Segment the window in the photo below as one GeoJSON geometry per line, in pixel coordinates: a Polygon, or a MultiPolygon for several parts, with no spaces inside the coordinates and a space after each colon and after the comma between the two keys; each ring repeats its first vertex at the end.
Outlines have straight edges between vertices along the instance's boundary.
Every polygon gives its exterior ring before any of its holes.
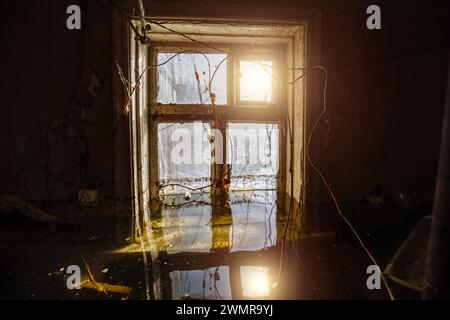
{"type": "MultiPolygon", "coordinates": [[[[276,78],[273,70],[280,65],[281,52],[269,47],[260,47],[250,50],[240,47],[221,47],[220,52],[212,50],[201,52],[202,48],[194,47],[165,47],[154,45],[151,51],[151,58],[155,66],[153,73],[153,90],[150,94],[156,134],[151,143],[157,144],[157,178],[155,182],[159,187],[158,196],[186,195],[190,200],[193,193],[207,193],[223,181],[229,180],[227,187],[231,191],[252,190],[276,190],[280,171],[279,165],[281,155],[279,130],[282,123],[282,108],[278,99],[276,78]],[[226,156],[217,158],[218,153],[226,156]]],[[[170,201],[178,203],[179,197],[172,197],[170,201]]]]}
{"type": "MultiPolygon", "coordinates": [[[[149,34],[151,45],[142,45],[135,36],[131,36],[130,85],[138,83],[130,105],[130,121],[131,129],[134,211],[139,212],[145,226],[156,230],[162,225],[161,232],[168,241],[167,252],[174,253],[187,251],[202,252],[218,248],[234,252],[272,247],[277,241],[277,212],[286,201],[278,195],[299,196],[303,175],[293,176],[292,172],[303,172],[303,147],[305,122],[304,115],[306,90],[305,85],[306,77],[300,77],[305,66],[305,27],[298,24],[256,24],[252,22],[194,21],[162,21],[167,29],[155,24],[149,34]],[[189,41],[180,34],[184,34],[198,41],[189,41]],[[192,225],[205,227],[195,229],[192,225]]],[[[249,296],[259,296],[265,293],[249,292],[249,296]]]]}
{"type": "Polygon", "coordinates": [[[176,49],[169,47],[155,47],[153,53],[154,64],[157,66],[154,79],[154,88],[158,88],[154,97],[154,105],[177,105],[181,106],[192,105],[245,106],[265,106],[278,103],[275,99],[277,73],[273,71],[279,67],[281,52],[269,48],[265,49],[259,49],[263,54],[251,54],[242,49],[224,48],[219,52],[202,52],[202,48],[181,47],[176,49]]]}

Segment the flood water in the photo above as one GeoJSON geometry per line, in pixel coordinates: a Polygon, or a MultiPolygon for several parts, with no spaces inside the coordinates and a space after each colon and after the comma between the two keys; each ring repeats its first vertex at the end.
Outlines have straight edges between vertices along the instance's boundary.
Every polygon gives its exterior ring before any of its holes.
{"type": "Polygon", "coordinates": [[[165,196],[159,210],[152,210],[149,218],[144,224],[143,241],[126,245],[114,242],[111,233],[114,228],[115,220],[108,217],[95,220],[89,216],[80,234],[35,231],[34,238],[16,243],[1,243],[0,248],[2,256],[11,258],[4,259],[0,265],[3,280],[0,284],[0,297],[35,299],[163,299],[190,300],[271,299],[386,299],[386,290],[368,290],[366,284],[366,269],[371,263],[352,235],[347,233],[340,233],[339,228],[334,228],[335,232],[306,232],[302,226],[304,214],[295,210],[289,210],[289,202],[274,191],[249,191],[245,192],[230,192],[227,198],[211,201],[209,194],[165,196]],[[125,287],[130,292],[106,291],[86,286],[79,290],[68,290],[66,284],[67,279],[66,266],[79,265],[82,269],[83,282],[92,278],[92,282],[125,287]],[[144,259],[143,251],[147,260],[146,264],[142,263],[144,259]]]}
{"type": "Polygon", "coordinates": [[[293,234],[298,234],[298,215],[292,214],[290,226],[285,235],[287,215],[283,207],[277,200],[277,191],[248,191],[244,192],[230,192],[229,198],[212,203],[200,196],[184,205],[170,205],[174,203],[184,202],[179,198],[166,196],[163,200],[164,206],[158,214],[153,214],[151,222],[147,224],[147,241],[151,249],[149,254],[152,260],[151,279],[154,298],[162,299],[270,299],[279,297],[280,280],[280,267],[283,273],[283,266],[280,262],[288,250],[286,243],[292,243],[293,234]]]}

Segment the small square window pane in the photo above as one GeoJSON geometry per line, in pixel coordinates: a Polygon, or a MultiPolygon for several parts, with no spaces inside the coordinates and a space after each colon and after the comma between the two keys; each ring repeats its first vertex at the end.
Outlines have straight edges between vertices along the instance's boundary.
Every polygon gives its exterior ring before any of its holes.
{"type": "Polygon", "coordinates": [[[272,98],[272,61],[240,61],[240,101],[259,102],[270,103],[272,98]]]}
{"type": "Polygon", "coordinates": [[[183,53],[179,54],[173,52],[171,53],[157,53],[157,60],[158,66],[157,71],[158,89],[157,102],[161,104],[212,104],[223,105],[227,104],[227,54],[217,54],[183,53]],[[210,99],[209,84],[211,80],[211,93],[215,95],[215,99],[214,104],[210,99]]]}

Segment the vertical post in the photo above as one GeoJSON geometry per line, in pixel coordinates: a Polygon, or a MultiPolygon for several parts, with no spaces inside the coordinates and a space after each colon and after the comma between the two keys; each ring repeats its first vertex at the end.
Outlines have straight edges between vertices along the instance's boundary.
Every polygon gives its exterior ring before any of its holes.
{"type": "Polygon", "coordinates": [[[213,150],[212,159],[220,162],[215,162],[211,164],[212,178],[211,197],[213,205],[216,203],[220,203],[228,191],[225,184],[228,182],[224,180],[230,173],[226,164],[226,142],[227,144],[226,135],[226,122],[220,119],[217,115],[217,110],[215,115],[214,120],[212,125],[213,135],[219,134],[222,139],[222,143],[218,142],[219,137],[215,137],[216,141],[215,148],[222,148],[222,159],[216,152],[220,152],[217,149],[213,150]]]}
{"type": "Polygon", "coordinates": [[[450,276],[449,272],[450,268],[450,203],[449,199],[450,189],[450,161],[449,157],[450,141],[450,128],[449,124],[450,120],[450,54],[449,56],[446,98],[444,116],[439,165],[438,169],[432,220],[430,239],[428,246],[428,252],[425,276],[425,288],[422,297],[424,299],[450,299],[450,276]]]}

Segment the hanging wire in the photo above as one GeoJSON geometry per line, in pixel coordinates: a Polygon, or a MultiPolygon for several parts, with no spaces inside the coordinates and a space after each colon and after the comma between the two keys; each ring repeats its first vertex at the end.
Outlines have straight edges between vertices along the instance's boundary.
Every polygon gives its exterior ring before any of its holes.
{"type": "MultiPolygon", "coordinates": [[[[312,68],[323,71],[325,76],[325,80],[323,94],[323,108],[321,113],[315,122],[312,128],[307,144],[306,149],[306,153],[307,159],[309,163],[314,170],[320,177],[330,194],[339,215],[343,219],[355,236],[359,243],[373,263],[378,266],[377,261],[366,246],[356,230],[351,223],[345,216],[342,212],[336,197],[330,185],[319,168],[315,165],[310,156],[310,147],[311,141],[316,129],[318,124],[322,118],[325,114],[327,109],[326,98],[327,89],[328,81],[328,71],[325,67],[321,66],[316,66],[312,68]]],[[[395,300],[392,292],[382,272],[381,277],[384,284],[391,300],[395,300]]]]}

